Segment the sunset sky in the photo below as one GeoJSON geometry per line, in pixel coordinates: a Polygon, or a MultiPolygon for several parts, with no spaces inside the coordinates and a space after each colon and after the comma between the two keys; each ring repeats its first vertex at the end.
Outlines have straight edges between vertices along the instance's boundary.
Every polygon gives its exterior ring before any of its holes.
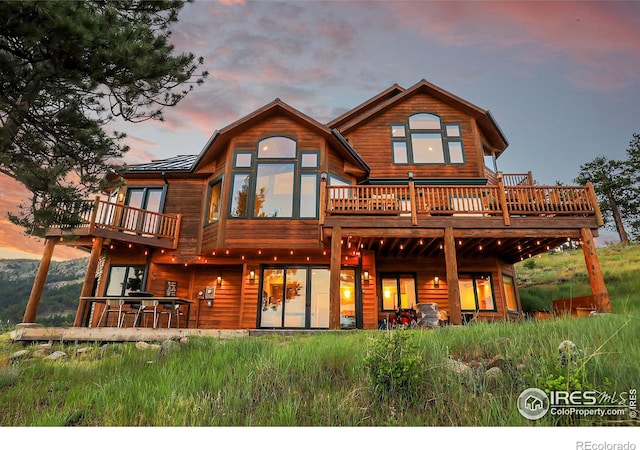
{"type": "MultiPolygon", "coordinates": [[[[406,88],[424,79],[492,113],[511,144],[497,164],[503,172],[532,172],[539,184],[572,183],[581,165],[600,155],[622,159],[634,132],[640,133],[640,2],[604,2],[368,1],[328,1],[258,2],[197,0],[184,8],[173,34],[176,51],[188,51],[204,56],[209,78],[174,109],[166,112],[164,123],[116,124],[118,130],[127,132],[131,150],[126,161],[136,163],[178,155],[199,153],[213,132],[277,98],[324,123],[396,83],[406,88]]],[[[0,196],[0,258],[42,257],[43,241],[27,237],[8,222],[6,215],[28,196],[24,188],[3,175],[0,196]]],[[[58,259],[85,256],[60,247],[53,254],[58,259]]]]}

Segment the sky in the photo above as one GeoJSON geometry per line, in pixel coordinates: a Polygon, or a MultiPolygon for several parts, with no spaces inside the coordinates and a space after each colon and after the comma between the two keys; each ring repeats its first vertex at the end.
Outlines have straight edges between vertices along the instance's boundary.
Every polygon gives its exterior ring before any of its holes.
{"type": "MultiPolygon", "coordinates": [[[[171,36],[176,52],[188,52],[204,57],[204,67],[210,74],[203,85],[195,88],[179,105],[165,112],[164,122],[118,123],[113,127],[128,134],[126,142],[131,148],[125,160],[132,164],[179,155],[200,153],[213,131],[224,127],[277,98],[324,124],[396,83],[406,89],[424,79],[491,113],[511,144],[498,161],[498,169],[506,173],[531,172],[540,185],[573,184],[581,165],[599,156],[624,159],[633,133],[640,133],[640,2],[628,1],[532,1],[277,1],[199,0],[185,6],[171,36]]],[[[15,211],[28,192],[11,179],[1,175],[0,206],[0,258],[42,258],[43,241],[32,238],[8,222],[6,211],[15,211]]],[[[53,258],[64,259],[87,255],[58,246],[53,258]]],[[[614,240],[616,235],[601,229],[602,238],[614,240]]]]}

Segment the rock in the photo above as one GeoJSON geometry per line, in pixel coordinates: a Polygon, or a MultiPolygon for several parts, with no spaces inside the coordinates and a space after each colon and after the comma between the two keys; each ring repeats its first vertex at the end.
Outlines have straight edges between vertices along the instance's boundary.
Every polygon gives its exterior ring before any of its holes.
{"type": "Polygon", "coordinates": [[[161,349],[161,346],[157,344],[150,344],[146,342],[142,341],[140,341],[135,343],[136,348],[141,350],[146,349],[157,349],[157,350],[161,349]]]}
{"type": "Polygon", "coordinates": [[[485,378],[488,384],[492,386],[496,386],[502,381],[504,373],[501,368],[496,366],[489,369],[485,371],[485,378]]]}
{"type": "Polygon", "coordinates": [[[76,349],[76,355],[81,355],[86,353],[92,350],[92,347],[84,347],[76,349]]]}
{"type": "Polygon", "coordinates": [[[446,360],[445,367],[458,375],[466,375],[472,373],[472,368],[466,364],[460,361],[453,359],[449,358],[446,360]]]}
{"type": "Polygon", "coordinates": [[[38,346],[38,349],[51,349],[52,347],[52,343],[43,343],[38,346]]]}
{"type": "Polygon", "coordinates": [[[9,359],[13,361],[16,360],[20,359],[25,358],[29,355],[29,351],[27,350],[21,350],[12,354],[9,359]]]}
{"type": "Polygon", "coordinates": [[[181,337],[179,341],[181,343],[179,344],[186,345],[188,342],[188,337],[186,336],[182,337],[181,337]]]}
{"type": "Polygon", "coordinates": [[[45,357],[45,359],[52,360],[57,360],[68,356],[65,352],[61,351],[56,351],[49,355],[50,356],[45,357]]]}

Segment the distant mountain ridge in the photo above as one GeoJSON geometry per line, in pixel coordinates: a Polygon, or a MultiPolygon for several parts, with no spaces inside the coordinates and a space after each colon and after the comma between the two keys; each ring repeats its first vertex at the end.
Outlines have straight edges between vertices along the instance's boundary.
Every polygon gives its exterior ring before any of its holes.
{"type": "MultiPolygon", "coordinates": [[[[68,324],[74,317],[88,261],[88,257],[64,261],[52,261],[39,307],[36,321],[45,325],[61,325],[68,324]]],[[[14,324],[22,321],[25,309],[40,262],[34,259],[0,259],[0,324],[14,324]]]]}

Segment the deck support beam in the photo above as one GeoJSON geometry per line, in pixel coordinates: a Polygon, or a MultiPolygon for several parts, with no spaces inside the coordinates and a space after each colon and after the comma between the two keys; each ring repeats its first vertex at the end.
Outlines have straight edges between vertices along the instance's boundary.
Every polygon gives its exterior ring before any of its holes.
{"type": "Polygon", "coordinates": [[[461,315],[460,292],[458,278],[458,270],[455,243],[455,239],[452,227],[447,227],[444,231],[444,246],[445,260],[447,279],[449,310],[449,315],[450,323],[454,325],[462,324],[461,315]]]}
{"type": "MultiPolygon", "coordinates": [[[[93,239],[91,252],[81,292],[80,297],[90,297],[96,294],[93,291],[97,269],[99,264],[104,239],[100,237],[97,237],[93,239]]],[[[77,327],[81,326],[85,321],[86,317],[82,317],[82,314],[85,310],[85,301],[80,299],[74,322],[74,326],[77,327]]]]}
{"type": "Polygon", "coordinates": [[[56,243],[55,239],[47,239],[45,245],[45,249],[36,275],[25,311],[23,319],[23,323],[35,323],[38,308],[45,284],[54,250],[56,243]]]}
{"type": "Polygon", "coordinates": [[[336,330],[340,328],[340,282],[342,238],[342,232],[341,227],[334,227],[331,236],[331,248],[330,271],[330,278],[329,295],[330,299],[329,310],[329,329],[336,330]]]}
{"type": "Polygon", "coordinates": [[[581,228],[582,246],[588,275],[596,306],[598,312],[611,312],[611,308],[609,296],[604,280],[602,271],[597,254],[592,232],[589,228],[581,228]]]}

